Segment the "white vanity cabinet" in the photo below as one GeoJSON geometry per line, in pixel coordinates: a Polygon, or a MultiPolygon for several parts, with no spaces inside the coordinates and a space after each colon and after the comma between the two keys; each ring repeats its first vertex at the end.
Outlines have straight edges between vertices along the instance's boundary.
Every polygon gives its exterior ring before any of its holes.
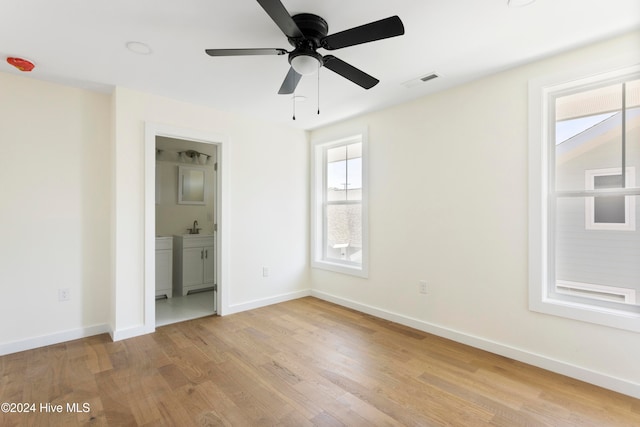
{"type": "Polygon", "coordinates": [[[178,295],[186,295],[190,292],[214,287],[214,235],[200,235],[196,234],[191,235],[174,236],[174,245],[173,258],[174,262],[173,277],[173,290],[178,295]]]}
{"type": "Polygon", "coordinates": [[[170,236],[162,237],[156,237],[155,252],[155,297],[165,296],[171,299],[173,290],[172,286],[173,246],[173,238],[170,236]]]}

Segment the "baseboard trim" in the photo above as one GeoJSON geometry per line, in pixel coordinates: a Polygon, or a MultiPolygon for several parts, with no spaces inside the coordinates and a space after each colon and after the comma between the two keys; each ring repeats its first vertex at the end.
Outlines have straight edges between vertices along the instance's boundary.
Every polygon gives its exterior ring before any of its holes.
{"type": "Polygon", "coordinates": [[[110,332],[110,329],[107,324],[99,324],[91,326],[69,330],[47,335],[41,336],[0,344],[0,356],[19,352],[79,339],[110,332]]]}
{"type": "MultiPolygon", "coordinates": [[[[106,324],[102,324],[60,332],[48,335],[25,339],[8,343],[0,344],[0,356],[38,348],[101,334],[108,333],[114,342],[152,333],[155,331],[155,326],[151,327],[140,325],[123,329],[114,330],[106,324]]],[[[308,289],[282,294],[266,298],[254,300],[230,306],[225,310],[224,315],[232,314],[300,298],[311,295],[311,290],[308,289]]]]}
{"type": "Polygon", "coordinates": [[[228,306],[221,315],[227,315],[263,307],[291,300],[293,300],[309,296],[312,294],[310,288],[305,290],[297,291],[278,295],[260,299],[253,300],[246,302],[228,306]]]}
{"type": "Polygon", "coordinates": [[[407,316],[364,304],[324,292],[312,289],[311,296],[387,320],[391,321],[464,344],[563,375],[589,383],[636,398],[640,398],[640,384],[591,370],[542,355],[483,338],[407,316]]]}
{"type": "Polygon", "coordinates": [[[131,338],[155,332],[155,325],[151,327],[147,327],[143,325],[112,331],[109,332],[111,337],[114,342],[131,338]]]}

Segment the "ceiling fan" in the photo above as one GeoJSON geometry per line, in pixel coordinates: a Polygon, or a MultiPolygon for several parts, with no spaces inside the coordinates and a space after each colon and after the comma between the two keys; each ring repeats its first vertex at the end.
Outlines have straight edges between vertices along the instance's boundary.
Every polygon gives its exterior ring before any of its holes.
{"type": "Polygon", "coordinates": [[[320,48],[328,50],[333,50],[397,36],[404,34],[404,26],[398,15],[329,35],[327,22],[319,16],[307,13],[298,14],[291,16],[280,0],[256,0],[283,32],[294,49],[290,51],[279,48],[233,49],[205,49],[206,53],[211,56],[274,55],[283,55],[288,54],[288,60],[291,66],[278,93],[283,94],[292,94],[303,75],[313,74],[323,66],[341,76],[366,89],[370,89],[377,84],[379,80],[338,58],[332,55],[322,55],[316,51],[320,48]]]}

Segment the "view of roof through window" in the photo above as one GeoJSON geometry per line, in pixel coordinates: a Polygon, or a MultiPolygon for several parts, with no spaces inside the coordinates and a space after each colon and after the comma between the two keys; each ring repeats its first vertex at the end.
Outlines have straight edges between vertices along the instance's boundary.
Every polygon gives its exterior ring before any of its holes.
{"type": "Polygon", "coordinates": [[[568,140],[593,127],[598,125],[603,122],[621,112],[619,112],[606,113],[566,120],[556,122],[556,134],[555,141],[557,145],[568,140]]]}
{"type": "Polygon", "coordinates": [[[555,112],[556,125],[555,130],[555,141],[556,147],[589,130],[602,126],[613,126],[614,121],[621,121],[621,111],[626,110],[627,120],[634,119],[638,116],[640,105],[640,78],[620,83],[616,83],[563,96],[556,99],[555,112]]]}

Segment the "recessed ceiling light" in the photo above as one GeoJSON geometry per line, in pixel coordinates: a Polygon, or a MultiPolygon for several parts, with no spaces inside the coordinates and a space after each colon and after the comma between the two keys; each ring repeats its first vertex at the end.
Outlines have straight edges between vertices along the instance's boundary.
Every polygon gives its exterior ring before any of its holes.
{"type": "Polygon", "coordinates": [[[152,53],[152,51],[150,47],[146,44],[141,42],[133,41],[131,41],[126,43],[126,45],[127,49],[134,53],[142,55],[147,55],[152,53]]]}
{"type": "Polygon", "coordinates": [[[511,7],[524,7],[530,5],[536,1],[537,0],[508,0],[508,6],[511,7]]]}

